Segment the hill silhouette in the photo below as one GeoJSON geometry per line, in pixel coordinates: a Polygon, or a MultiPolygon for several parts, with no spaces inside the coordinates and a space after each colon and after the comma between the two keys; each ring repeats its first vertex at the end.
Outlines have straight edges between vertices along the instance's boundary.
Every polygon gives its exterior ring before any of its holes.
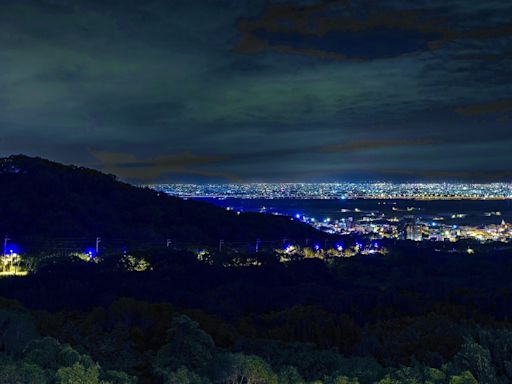
{"type": "Polygon", "coordinates": [[[258,238],[265,239],[277,239],[285,237],[293,239],[324,238],[325,235],[304,224],[294,221],[290,218],[252,213],[237,214],[207,203],[180,199],[147,188],[137,187],[120,181],[113,175],[82,167],[65,165],[39,158],[17,155],[0,159],[0,235],[19,236],[34,238],[94,237],[98,236],[137,241],[163,241],[167,238],[180,241],[199,242],[224,240],[229,241],[253,241],[258,238]]]}

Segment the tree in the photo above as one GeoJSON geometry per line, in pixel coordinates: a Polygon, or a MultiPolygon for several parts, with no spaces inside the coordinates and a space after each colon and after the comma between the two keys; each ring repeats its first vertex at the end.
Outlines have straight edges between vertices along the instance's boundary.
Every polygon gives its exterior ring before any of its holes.
{"type": "Polygon", "coordinates": [[[463,373],[463,374],[451,377],[450,380],[449,384],[478,384],[478,382],[474,377],[469,371],[467,371],[463,373]]]}
{"type": "Polygon", "coordinates": [[[44,371],[39,367],[33,364],[22,363],[20,364],[9,363],[0,365],[0,384],[45,384],[50,383],[44,371]]]}
{"type": "Polygon", "coordinates": [[[103,374],[101,378],[110,383],[115,384],[135,384],[138,380],[134,377],[130,376],[124,372],[111,370],[108,370],[103,374]]]}
{"type": "Polygon", "coordinates": [[[62,344],[52,337],[45,337],[45,338],[34,340],[28,344],[23,353],[24,358],[28,361],[39,366],[44,369],[57,370],[62,367],[70,367],[76,364],[89,368],[95,364],[89,356],[81,354],[66,344],[62,344]]]}
{"type": "Polygon", "coordinates": [[[349,378],[345,376],[339,376],[334,378],[333,378],[326,383],[331,384],[359,384],[359,382],[357,378],[349,378]]]}
{"type": "Polygon", "coordinates": [[[281,384],[304,384],[305,382],[295,367],[291,366],[284,366],[280,371],[278,377],[278,383],[281,384]]]}
{"type": "Polygon", "coordinates": [[[86,367],[76,362],[73,366],[69,367],[64,367],[59,369],[56,374],[57,383],[60,384],[111,384],[107,382],[100,381],[99,376],[99,366],[95,365],[90,367],[86,367]]]}
{"type": "Polygon", "coordinates": [[[489,350],[477,344],[474,340],[470,339],[464,344],[459,352],[454,356],[454,365],[461,371],[467,371],[471,372],[480,384],[494,384],[497,382],[495,368],[493,367],[489,350]]]}
{"type": "Polygon", "coordinates": [[[242,382],[246,382],[248,384],[277,384],[277,376],[273,372],[270,366],[262,359],[256,356],[248,355],[250,356],[243,356],[241,361],[240,368],[240,378],[243,379],[242,382]]]}
{"type": "Polygon", "coordinates": [[[205,381],[198,375],[190,371],[186,367],[182,367],[177,370],[168,374],[165,380],[165,384],[203,384],[205,381]]]}
{"type": "Polygon", "coordinates": [[[341,359],[339,363],[341,369],[336,370],[336,374],[342,376],[357,377],[360,382],[364,384],[377,382],[376,381],[383,376],[384,371],[383,369],[374,358],[370,356],[364,357],[354,357],[341,359]]]}
{"type": "Polygon", "coordinates": [[[211,379],[215,383],[236,383],[237,378],[239,377],[240,367],[242,356],[241,354],[226,353],[218,352],[213,357],[204,371],[206,376],[211,379]]]}
{"type": "Polygon", "coordinates": [[[187,316],[182,315],[177,317],[173,320],[172,325],[168,332],[168,336],[169,342],[160,349],[157,354],[154,365],[157,372],[165,375],[182,367],[185,367],[193,371],[197,371],[205,367],[212,358],[214,343],[211,337],[201,329],[199,328],[198,324],[187,316]]]}
{"type": "Polygon", "coordinates": [[[15,354],[21,352],[26,345],[32,340],[38,337],[35,324],[30,314],[26,311],[15,309],[0,309],[0,349],[10,354],[15,354]]]}

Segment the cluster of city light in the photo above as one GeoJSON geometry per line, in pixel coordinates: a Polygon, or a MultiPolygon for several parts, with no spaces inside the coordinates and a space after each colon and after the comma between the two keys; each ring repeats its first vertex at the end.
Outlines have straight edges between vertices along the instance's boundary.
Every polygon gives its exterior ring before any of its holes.
{"type": "Polygon", "coordinates": [[[21,258],[19,254],[12,249],[7,252],[3,251],[5,252],[1,258],[0,267],[0,276],[23,275],[27,274],[26,270],[21,266],[21,258]]]}
{"type": "Polygon", "coordinates": [[[392,217],[385,219],[383,214],[374,222],[372,218],[364,217],[355,221],[352,217],[335,220],[328,218],[320,220],[297,213],[296,218],[322,231],[335,234],[367,236],[373,238],[382,239],[386,238],[403,240],[424,241],[447,241],[454,242],[465,239],[472,239],[481,242],[502,242],[507,243],[512,241],[512,224],[503,221],[499,224],[492,224],[476,226],[466,225],[447,224],[434,220],[417,219],[411,216],[405,216],[401,218],[392,217]]]}
{"type": "Polygon", "coordinates": [[[229,184],[159,184],[149,185],[150,188],[175,196],[187,198],[226,198],[261,199],[353,199],[359,198],[370,199],[420,199],[424,200],[445,199],[512,199],[512,183],[487,183],[483,184],[465,183],[395,183],[362,182],[358,183],[251,183],[229,184]]]}
{"type": "Polygon", "coordinates": [[[281,249],[276,249],[277,254],[280,256],[280,262],[286,262],[292,260],[297,256],[308,259],[309,258],[313,258],[326,259],[338,257],[352,257],[359,254],[365,255],[380,254],[385,254],[389,251],[377,241],[371,241],[363,243],[359,241],[351,245],[346,245],[339,243],[335,244],[332,248],[331,246],[326,247],[319,243],[315,244],[311,247],[303,247],[296,245],[287,244],[281,249]]]}
{"type": "Polygon", "coordinates": [[[3,243],[3,254],[1,258],[0,265],[0,276],[22,275],[26,275],[26,270],[22,268],[21,263],[21,258],[18,251],[16,244],[12,243],[11,239],[9,237],[5,237],[3,243]]]}
{"type": "MultiPolygon", "coordinates": [[[[318,259],[327,260],[344,257],[352,257],[358,255],[383,255],[388,253],[388,249],[382,246],[379,241],[358,241],[353,244],[346,245],[341,243],[332,244],[324,243],[316,243],[304,246],[296,244],[291,244],[285,243],[282,247],[273,249],[279,258],[279,261],[284,263],[299,259],[318,259]]],[[[225,267],[248,267],[261,266],[263,262],[257,257],[258,251],[256,247],[255,252],[249,254],[243,254],[233,253],[232,257],[223,261],[222,264],[225,267]]],[[[204,249],[197,250],[197,260],[209,264],[213,264],[213,254],[215,251],[204,249]]]]}

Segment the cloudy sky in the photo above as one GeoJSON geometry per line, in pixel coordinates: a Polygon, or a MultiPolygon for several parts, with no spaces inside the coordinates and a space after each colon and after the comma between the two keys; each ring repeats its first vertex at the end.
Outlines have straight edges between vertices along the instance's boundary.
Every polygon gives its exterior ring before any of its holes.
{"type": "Polygon", "coordinates": [[[512,180],[512,4],[511,0],[390,0],[344,1],[174,0],[0,0],[0,156],[22,153],[101,169],[133,182],[230,181],[433,180],[512,180]]]}

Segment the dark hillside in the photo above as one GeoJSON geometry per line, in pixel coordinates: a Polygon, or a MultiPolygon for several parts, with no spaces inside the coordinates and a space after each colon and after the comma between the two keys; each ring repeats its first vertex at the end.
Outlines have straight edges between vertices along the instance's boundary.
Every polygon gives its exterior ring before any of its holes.
{"type": "Polygon", "coordinates": [[[258,238],[266,239],[320,237],[318,232],[307,226],[293,221],[289,218],[256,214],[236,214],[206,203],[187,201],[165,195],[149,189],[137,187],[118,181],[115,176],[76,166],[67,166],[46,160],[19,155],[0,159],[0,235],[17,236],[31,238],[95,237],[127,239],[140,242],[149,241],[161,241],[167,237],[179,241],[217,241],[222,238],[228,241],[253,241],[258,238]]]}

